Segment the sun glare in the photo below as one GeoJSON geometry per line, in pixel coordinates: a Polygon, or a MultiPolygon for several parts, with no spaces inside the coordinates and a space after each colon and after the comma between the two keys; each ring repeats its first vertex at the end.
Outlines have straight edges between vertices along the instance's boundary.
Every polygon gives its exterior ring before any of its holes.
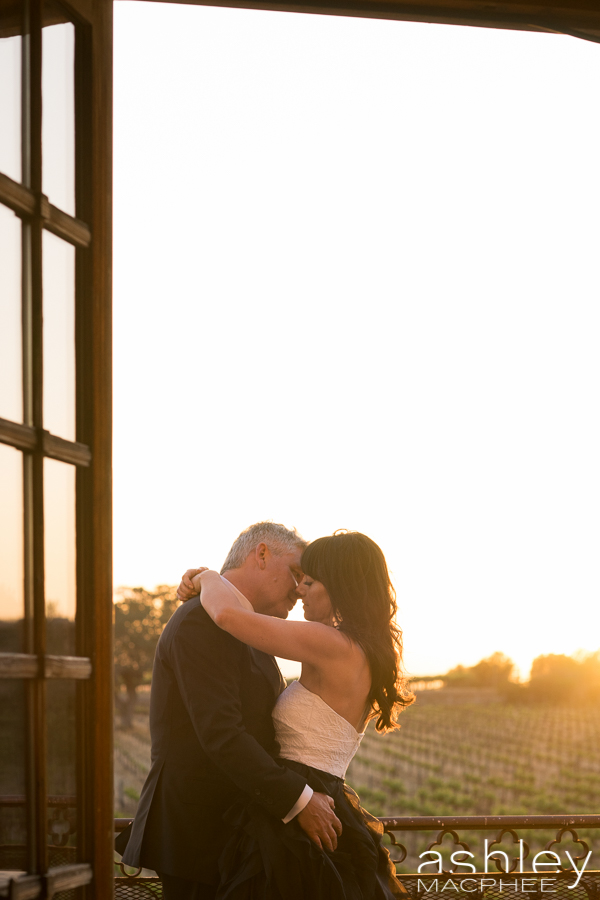
{"type": "Polygon", "coordinates": [[[122,585],[173,583],[191,565],[219,566],[233,538],[249,523],[267,518],[297,526],[308,540],[342,527],[364,531],[382,545],[398,592],[407,666],[414,675],[436,674],[502,650],[526,673],[537,654],[595,650],[600,642],[599,587],[600,429],[595,411],[600,378],[598,268],[600,181],[597,164],[600,124],[595,109],[600,60],[597,46],[565,36],[334,17],[122,2],[115,7],[115,580],[122,585]]]}

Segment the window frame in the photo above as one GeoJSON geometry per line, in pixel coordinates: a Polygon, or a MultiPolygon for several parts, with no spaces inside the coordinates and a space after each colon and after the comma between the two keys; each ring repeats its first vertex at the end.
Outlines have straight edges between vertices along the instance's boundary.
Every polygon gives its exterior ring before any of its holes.
{"type": "Polygon", "coordinates": [[[22,179],[20,183],[0,172],[0,203],[13,211],[23,224],[22,330],[23,414],[21,423],[0,418],[0,442],[21,451],[23,466],[24,548],[24,653],[0,653],[0,679],[23,679],[26,689],[26,804],[28,821],[27,874],[12,880],[10,896],[49,897],[60,891],[81,888],[83,898],[110,896],[113,888],[113,744],[112,571],[111,422],[111,278],[112,102],[112,3],[77,0],[59,4],[75,27],[75,168],[76,216],[71,216],[49,202],[42,190],[42,53],[43,0],[24,0],[22,38],[22,179]],[[42,238],[44,229],[76,247],[75,300],[75,369],[76,440],[68,441],[43,428],[43,327],[42,238]],[[44,588],[44,458],[54,459],[76,467],[76,657],[46,654],[46,606],[44,588]],[[47,797],[46,680],[69,679],[76,683],[77,759],[77,860],[74,864],[48,868],[48,803],[58,799],[47,797]]]}

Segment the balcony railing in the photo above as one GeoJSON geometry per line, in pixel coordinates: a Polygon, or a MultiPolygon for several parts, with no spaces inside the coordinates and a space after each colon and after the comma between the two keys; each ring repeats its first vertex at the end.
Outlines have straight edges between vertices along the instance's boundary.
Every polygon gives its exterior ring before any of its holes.
{"type": "MultiPolygon", "coordinates": [[[[557,900],[600,900],[600,815],[544,815],[538,816],[433,816],[381,818],[386,843],[397,866],[398,879],[412,898],[462,898],[474,894],[476,900],[557,900]]],[[[160,879],[141,870],[133,871],[116,862],[115,900],[140,900],[161,895],[160,879]]],[[[115,819],[115,831],[120,832],[128,826],[132,818],[115,819]]]]}
{"type": "MultiPolygon", "coordinates": [[[[539,816],[435,816],[381,818],[385,841],[397,866],[399,880],[413,900],[429,898],[467,898],[470,893],[480,900],[547,900],[587,900],[600,900],[600,815],[543,815],[539,816]]],[[[76,843],[75,797],[48,797],[48,831],[50,864],[54,871],[65,876],[79,866],[76,843]]],[[[163,891],[160,880],[153,872],[128,870],[117,857],[115,864],[115,900],[160,900],[163,891]]],[[[16,829],[14,836],[4,827],[4,838],[0,850],[0,877],[3,869],[8,878],[0,879],[0,896],[10,896],[10,878],[25,870],[25,849],[16,829]]],[[[0,805],[6,810],[24,806],[25,798],[20,796],[0,797],[0,805]]],[[[115,819],[115,833],[125,830],[132,818],[115,819]]],[[[69,900],[65,891],[63,899],[69,900]]]]}
{"type": "Polygon", "coordinates": [[[24,795],[2,795],[0,799],[0,809],[2,813],[2,829],[0,841],[0,897],[21,900],[33,900],[44,897],[49,900],[56,896],[61,900],[74,900],[77,888],[89,883],[92,878],[91,865],[79,862],[76,841],[77,834],[76,797],[63,795],[47,797],[48,869],[44,875],[27,874],[27,849],[24,843],[24,824],[22,812],[27,803],[24,795]]]}

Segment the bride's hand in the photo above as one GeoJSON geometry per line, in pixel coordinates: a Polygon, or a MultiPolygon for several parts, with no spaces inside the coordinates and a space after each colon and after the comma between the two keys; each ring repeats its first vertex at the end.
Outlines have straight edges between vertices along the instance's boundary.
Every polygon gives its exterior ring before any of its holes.
{"type": "Polygon", "coordinates": [[[249,612],[255,614],[250,602],[239,592],[237,588],[226,580],[216,570],[203,570],[201,574],[193,578],[194,585],[199,587],[201,582],[201,605],[217,626],[229,632],[231,625],[231,618],[237,619],[237,614],[241,613],[245,615],[249,612]]]}
{"type": "Polygon", "coordinates": [[[182,577],[182,580],[177,590],[177,597],[180,601],[185,602],[200,593],[200,573],[207,571],[207,567],[200,567],[187,570],[182,577]]]}
{"type": "Polygon", "coordinates": [[[196,594],[201,594],[201,576],[204,572],[208,571],[207,567],[201,567],[196,575],[192,579],[192,583],[196,594]]]}

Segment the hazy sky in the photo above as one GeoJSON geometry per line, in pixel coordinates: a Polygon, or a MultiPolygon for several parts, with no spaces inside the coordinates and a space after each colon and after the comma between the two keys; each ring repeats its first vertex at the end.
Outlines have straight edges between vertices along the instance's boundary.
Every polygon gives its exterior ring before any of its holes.
{"type": "Polygon", "coordinates": [[[398,592],[407,663],[413,674],[436,673],[502,649],[518,662],[524,675],[535,655],[600,647],[599,284],[600,121],[595,112],[600,84],[600,46],[568,37],[470,28],[120,1],[115,11],[115,584],[175,583],[190,565],[219,566],[233,538],[247,525],[264,517],[296,526],[309,540],[342,527],[363,531],[379,542],[388,559],[398,592]]]}

